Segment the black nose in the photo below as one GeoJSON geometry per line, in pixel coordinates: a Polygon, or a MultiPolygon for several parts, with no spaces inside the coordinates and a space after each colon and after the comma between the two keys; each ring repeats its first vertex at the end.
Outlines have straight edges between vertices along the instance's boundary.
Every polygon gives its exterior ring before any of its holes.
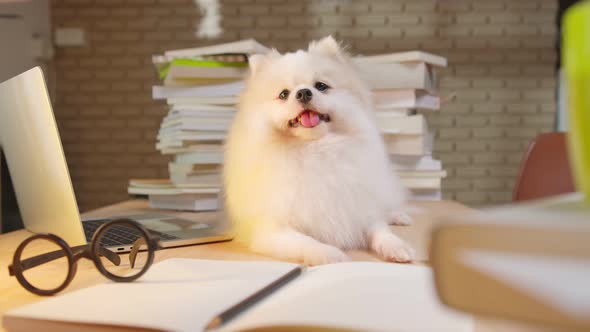
{"type": "Polygon", "coordinates": [[[306,104],[312,99],[312,92],[310,89],[304,88],[306,89],[301,89],[297,91],[296,95],[296,99],[301,102],[301,103],[306,104]]]}

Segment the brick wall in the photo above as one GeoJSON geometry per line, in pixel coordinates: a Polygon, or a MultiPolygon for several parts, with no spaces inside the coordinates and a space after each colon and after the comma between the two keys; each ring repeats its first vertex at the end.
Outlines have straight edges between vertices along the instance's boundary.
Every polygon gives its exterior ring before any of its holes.
{"type": "Polygon", "coordinates": [[[166,109],[163,103],[151,101],[151,86],[157,82],[149,56],[166,50],[253,37],[265,44],[286,50],[304,47],[310,39],[332,34],[348,43],[352,52],[365,54],[420,49],[442,55],[449,59],[450,67],[440,72],[442,96],[456,93],[456,98],[446,104],[440,114],[428,115],[430,127],[436,133],[435,156],[443,160],[449,175],[443,184],[444,196],[475,206],[508,201],[522,153],[528,142],[539,133],[552,130],[555,107],[554,50],[556,1],[546,0],[493,1],[480,0],[410,1],[350,1],[344,0],[310,1],[234,0],[222,1],[223,26],[225,30],[222,38],[211,41],[194,38],[194,28],[198,22],[199,12],[191,0],[56,0],[51,2],[53,27],[84,27],[89,41],[86,47],[57,49],[53,66],[56,84],[55,111],[79,204],[83,210],[126,199],[127,180],[132,177],[165,177],[167,160],[154,149],[156,132],[166,109]]]}

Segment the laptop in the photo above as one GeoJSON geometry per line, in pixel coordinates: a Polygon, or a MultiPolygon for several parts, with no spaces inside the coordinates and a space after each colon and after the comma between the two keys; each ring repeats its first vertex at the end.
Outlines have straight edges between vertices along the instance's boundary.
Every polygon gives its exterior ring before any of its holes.
{"type": "MultiPolygon", "coordinates": [[[[52,233],[61,237],[72,246],[88,243],[96,229],[102,224],[116,218],[81,220],[60,139],[42,71],[38,66],[0,84],[0,146],[4,151],[8,168],[25,228],[34,233],[52,233]]],[[[232,239],[229,225],[226,224],[221,212],[213,213],[163,213],[159,211],[154,213],[142,213],[118,217],[126,217],[137,221],[147,228],[152,234],[159,236],[163,247],[167,247],[223,241],[232,239]]],[[[125,252],[130,250],[135,237],[122,234],[109,246],[119,252],[125,252]]]]}

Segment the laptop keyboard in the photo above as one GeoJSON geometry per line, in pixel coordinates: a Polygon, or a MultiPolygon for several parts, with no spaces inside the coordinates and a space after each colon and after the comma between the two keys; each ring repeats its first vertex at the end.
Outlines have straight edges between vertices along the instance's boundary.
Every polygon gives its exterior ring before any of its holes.
{"type": "MultiPolygon", "coordinates": [[[[102,245],[109,247],[132,244],[142,235],[137,231],[124,226],[113,226],[114,228],[106,234],[105,234],[101,240],[102,245]]],[[[89,220],[82,223],[87,241],[90,242],[95,231],[103,224],[109,221],[107,218],[103,220],[89,220]]],[[[179,238],[165,233],[163,233],[151,230],[147,230],[151,235],[159,238],[164,241],[177,239],[179,238]]]]}

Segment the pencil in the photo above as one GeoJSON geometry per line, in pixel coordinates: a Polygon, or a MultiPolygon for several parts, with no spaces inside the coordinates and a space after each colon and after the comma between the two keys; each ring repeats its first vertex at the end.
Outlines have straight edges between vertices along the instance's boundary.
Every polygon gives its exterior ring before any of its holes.
{"type": "Polygon", "coordinates": [[[242,313],[261,300],[299,276],[307,269],[306,265],[299,265],[268,285],[256,292],[214,317],[205,327],[204,331],[209,331],[219,327],[242,313]]]}

